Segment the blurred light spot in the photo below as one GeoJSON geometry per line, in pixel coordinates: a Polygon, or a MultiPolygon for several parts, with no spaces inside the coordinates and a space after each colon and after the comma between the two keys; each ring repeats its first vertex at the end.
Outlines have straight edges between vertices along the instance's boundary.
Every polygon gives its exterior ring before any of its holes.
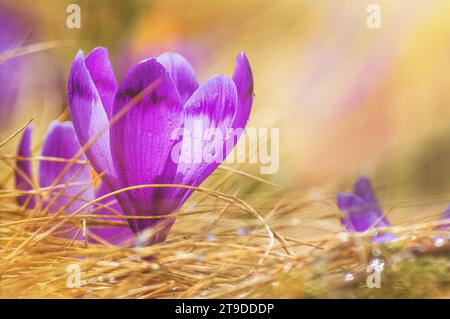
{"type": "Polygon", "coordinates": [[[352,281],[354,278],[353,274],[349,273],[345,275],[344,280],[348,282],[348,281],[352,281]]]}

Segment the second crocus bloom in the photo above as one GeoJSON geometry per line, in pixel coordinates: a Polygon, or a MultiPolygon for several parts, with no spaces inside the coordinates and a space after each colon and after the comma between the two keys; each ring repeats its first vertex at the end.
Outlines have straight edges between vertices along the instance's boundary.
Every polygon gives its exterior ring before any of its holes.
{"type": "MultiPolygon", "coordinates": [[[[92,179],[89,167],[86,162],[86,158],[83,153],[75,162],[69,163],[80,151],[80,145],[71,122],[62,122],[55,120],[50,125],[45,136],[42,149],[40,154],[43,158],[39,161],[38,170],[38,179],[32,171],[31,158],[32,154],[31,143],[33,132],[33,125],[26,127],[22,135],[17,152],[18,159],[16,163],[16,189],[24,191],[24,194],[18,197],[18,204],[29,209],[34,209],[38,203],[38,198],[42,203],[41,211],[45,210],[51,214],[59,212],[64,215],[72,214],[82,206],[105,193],[103,185],[96,191],[92,184],[92,179]],[[33,195],[33,189],[40,189],[39,195],[33,195]]],[[[96,243],[96,238],[116,244],[121,243],[132,236],[128,227],[116,226],[107,227],[101,226],[88,227],[88,240],[96,243]]],[[[110,216],[121,212],[117,206],[105,200],[100,203],[104,207],[95,207],[90,211],[95,214],[110,216]]],[[[73,227],[63,227],[56,231],[56,235],[71,239],[78,233],[77,239],[81,239],[81,232],[77,232],[77,225],[73,227]]]]}
{"type": "MultiPolygon", "coordinates": [[[[353,193],[341,194],[337,194],[337,202],[338,208],[345,214],[340,220],[349,232],[363,232],[373,228],[384,227],[389,227],[390,224],[381,209],[379,205],[369,180],[366,176],[361,176],[354,185],[353,193]]],[[[395,238],[392,234],[381,234],[373,237],[373,241],[376,243],[380,243],[389,241],[395,238]]]]}
{"type": "MultiPolygon", "coordinates": [[[[43,207],[50,213],[55,213],[61,210],[65,214],[73,212],[87,202],[95,198],[94,191],[91,185],[91,178],[88,165],[77,162],[73,163],[69,166],[68,161],[72,159],[80,150],[80,146],[76,136],[71,122],[60,122],[56,120],[50,124],[45,137],[41,152],[41,156],[47,158],[39,161],[38,172],[38,179],[36,181],[32,172],[31,159],[31,141],[33,129],[32,125],[28,126],[23,133],[19,146],[17,154],[20,158],[17,162],[16,177],[16,189],[25,191],[29,191],[36,188],[47,189],[47,195],[42,198],[43,202],[43,207]]],[[[18,197],[18,203],[30,209],[34,208],[37,203],[36,195],[29,195],[25,194],[18,197]]],[[[64,237],[70,237],[76,233],[70,230],[64,237]]],[[[83,154],[79,160],[86,160],[83,154]]]]}
{"type": "MultiPolygon", "coordinates": [[[[81,145],[92,143],[86,152],[89,161],[111,191],[144,184],[180,184],[190,186],[198,186],[214,171],[232,148],[225,148],[225,144],[236,145],[238,135],[229,140],[223,139],[217,150],[222,156],[211,161],[202,157],[199,161],[176,161],[173,157],[175,147],[181,145],[180,154],[185,154],[185,135],[173,139],[176,130],[193,131],[200,126],[202,130],[215,129],[222,133],[229,129],[244,129],[248,120],[253,98],[253,77],[247,58],[243,53],[238,55],[236,67],[232,78],[225,75],[216,76],[199,85],[194,72],[188,61],[177,53],[166,53],[158,57],[142,61],[132,68],[118,86],[106,49],[98,47],[85,58],[81,51],[76,55],[70,71],[68,89],[70,106],[75,129],[81,145]]],[[[148,245],[164,241],[174,221],[175,217],[163,218],[177,211],[192,193],[192,189],[180,188],[142,188],[125,192],[116,196],[125,213],[130,216],[150,216],[154,219],[130,219],[130,225],[135,234],[145,230],[152,230],[148,245]]],[[[192,152],[217,147],[212,140],[204,139],[196,142],[199,149],[193,148],[192,152]]]]}

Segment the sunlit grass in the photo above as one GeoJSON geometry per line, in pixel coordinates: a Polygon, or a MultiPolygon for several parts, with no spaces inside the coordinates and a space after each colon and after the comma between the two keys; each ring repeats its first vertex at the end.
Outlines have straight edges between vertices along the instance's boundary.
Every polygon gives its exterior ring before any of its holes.
{"type": "MultiPolygon", "coordinates": [[[[111,216],[94,215],[99,206],[94,202],[89,202],[68,216],[61,207],[57,214],[48,214],[39,203],[33,211],[17,206],[15,198],[23,192],[3,187],[0,193],[0,245],[1,249],[0,266],[2,298],[18,297],[23,298],[216,298],[224,297],[241,298],[273,297],[277,298],[358,297],[369,298],[448,297],[449,273],[447,233],[435,230],[443,221],[426,219],[378,230],[396,234],[397,240],[385,246],[373,246],[369,241],[374,232],[353,235],[343,231],[338,222],[339,213],[333,202],[333,187],[323,188],[325,197],[316,198],[306,193],[284,190],[242,171],[225,167],[211,176],[204,187],[199,187],[177,215],[177,221],[166,242],[148,248],[132,243],[116,246],[89,233],[89,226],[115,226],[127,222],[105,220],[110,216],[118,217],[112,209],[111,216]],[[375,258],[380,258],[384,263],[380,289],[368,289],[366,266],[375,258]],[[63,239],[60,235],[77,229],[74,239],[63,239]],[[80,287],[72,286],[76,278],[80,279],[80,287]],[[98,243],[92,245],[87,238],[97,239],[98,243]],[[74,276],[74,269],[80,269],[79,277],[74,276]],[[76,240],[79,233],[83,240],[76,240]]],[[[69,185],[55,185],[48,189],[33,189],[28,193],[43,195],[69,185]]],[[[14,168],[14,156],[4,154],[0,158],[14,168]]],[[[142,185],[141,187],[162,187],[168,185],[142,185]]],[[[15,139],[10,137],[3,145],[15,139]]],[[[146,242],[141,238],[137,242],[146,242]]]]}

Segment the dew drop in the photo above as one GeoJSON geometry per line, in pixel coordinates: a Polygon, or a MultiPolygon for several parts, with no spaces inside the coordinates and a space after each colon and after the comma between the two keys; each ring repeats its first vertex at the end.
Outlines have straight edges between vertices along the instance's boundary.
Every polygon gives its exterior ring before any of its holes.
{"type": "Polygon", "coordinates": [[[347,273],[344,278],[344,280],[348,282],[348,281],[352,281],[354,278],[353,274],[349,273],[347,273]]]}
{"type": "Polygon", "coordinates": [[[434,245],[437,247],[442,247],[444,245],[445,241],[445,239],[441,237],[439,237],[434,240],[434,245]]]}

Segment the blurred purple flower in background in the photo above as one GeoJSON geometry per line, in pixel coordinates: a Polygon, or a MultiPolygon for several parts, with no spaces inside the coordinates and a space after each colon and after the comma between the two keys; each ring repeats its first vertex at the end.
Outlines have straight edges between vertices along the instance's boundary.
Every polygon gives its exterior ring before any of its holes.
{"type": "MultiPolygon", "coordinates": [[[[80,146],[71,122],[60,122],[56,119],[50,125],[46,134],[41,153],[41,156],[48,158],[40,160],[38,172],[38,188],[49,188],[48,199],[44,201],[44,207],[50,204],[56,196],[55,202],[48,207],[50,212],[54,213],[65,206],[64,212],[68,214],[72,213],[86,203],[94,199],[95,195],[90,172],[89,165],[76,162],[70,164],[66,161],[54,161],[60,159],[71,160],[80,150],[80,146]]],[[[34,126],[30,125],[25,129],[19,145],[17,154],[19,158],[16,163],[16,189],[26,191],[33,190],[35,182],[33,176],[30,157],[31,157],[31,139],[34,126]]],[[[30,210],[36,206],[36,195],[26,194],[18,197],[18,203],[23,206],[25,204],[30,210]]],[[[93,233],[103,236],[103,232],[93,228],[93,233]]],[[[76,231],[72,231],[63,237],[73,237],[76,231]]],[[[83,153],[78,160],[86,160],[83,153]]],[[[128,227],[121,227],[121,230],[127,231],[128,227]]],[[[104,213],[102,209],[99,213],[104,213]]],[[[108,215],[113,215],[110,211],[108,215]]],[[[115,233],[119,230],[114,229],[115,233]]],[[[109,237],[103,237],[105,240],[109,237]]]]}
{"type": "Polygon", "coordinates": [[[6,123],[7,116],[13,111],[20,85],[19,81],[23,66],[21,62],[22,57],[14,57],[14,49],[22,44],[27,35],[26,29],[23,26],[19,21],[17,16],[12,11],[1,5],[0,6],[0,129],[3,128],[6,123]]]}
{"type": "Polygon", "coordinates": [[[59,46],[58,41],[39,41],[46,36],[42,33],[41,22],[25,10],[20,10],[18,6],[8,7],[0,3],[0,134],[6,129],[16,127],[17,122],[23,123],[24,118],[29,118],[37,113],[42,115],[45,111],[52,117],[61,112],[63,103],[63,73],[57,60],[51,50],[59,46]]]}
{"type": "MultiPolygon", "coordinates": [[[[381,209],[376,198],[369,179],[365,176],[361,176],[354,185],[353,193],[347,194],[337,194],[337,204],[340,210],[344,212],[346,215],[340,220],[349,232],[363,232],[369,230],[367,229],[382,227],[389,227],[390,224],[381,209]]],[[[375,243],[381,243],[389,241],[396,237],[391,234],[379,234],[372,238],[375,243]]]]}
{"type": "MultiPolygon", "coordinates": [[[[450,205],[443,213],[441,220],[449,220],[450,222],[450,205]]],[[[450,229],[450,224],[446,225],[442,225],[438,227],[436,228],[441,231],[446,231],[444,230],[450,229]]]]}
{"type": "MultiPolygon", "coordinates": [[[[85,58],[80,50],[73,61],[69,77],[68,89],[70,106],[75,130],[81,144],[85,145],[89,140],[96,140],[86,152],[87,157],[96,171],[111,190],[117,190],[128,187],[145,184],[179,184],[198,187],[216,168],[221,162],[175,163],[171,157],[172,151],[182,141],[171,139],[173,131],[182,128],[192,131],[196,121],[201,120],[205,129],[211,128],[223,131],[227,128],[245,128],[250,113],[253,97],[253,77],[247,58],[243,53],[238,55],[236,67],[232,78],[224,75],[216,76],[199,85],[192,67],[184,57],[175,53],[166,53],[158,57],[141,61],[128,72],[118,87],[106,48],[96,48],[85,58]],[[101,132],[113,118],[123,110],[127,112],[105,132],[101,132]],[[147,94],[142,93],[154,85],[153,90],[147,94]]],[[[162,218],[144,219],[130,219],[130,225],[135,234],[147,229],[152,232],[148,244],[153,244],[164,241],[175,220],[175,217],[163,218],[165,215],[174,213],[179,209],[192,193],[193,189],[179,188],[143,188],[129,191],[116,196],[125,213],[130,216],[162,216],[162,218]]],[[[212,144],[211,141],[201,141],[205,149],[212,144]]],[[[233,145],[238,141],[233,138],[233,145]]]]}

